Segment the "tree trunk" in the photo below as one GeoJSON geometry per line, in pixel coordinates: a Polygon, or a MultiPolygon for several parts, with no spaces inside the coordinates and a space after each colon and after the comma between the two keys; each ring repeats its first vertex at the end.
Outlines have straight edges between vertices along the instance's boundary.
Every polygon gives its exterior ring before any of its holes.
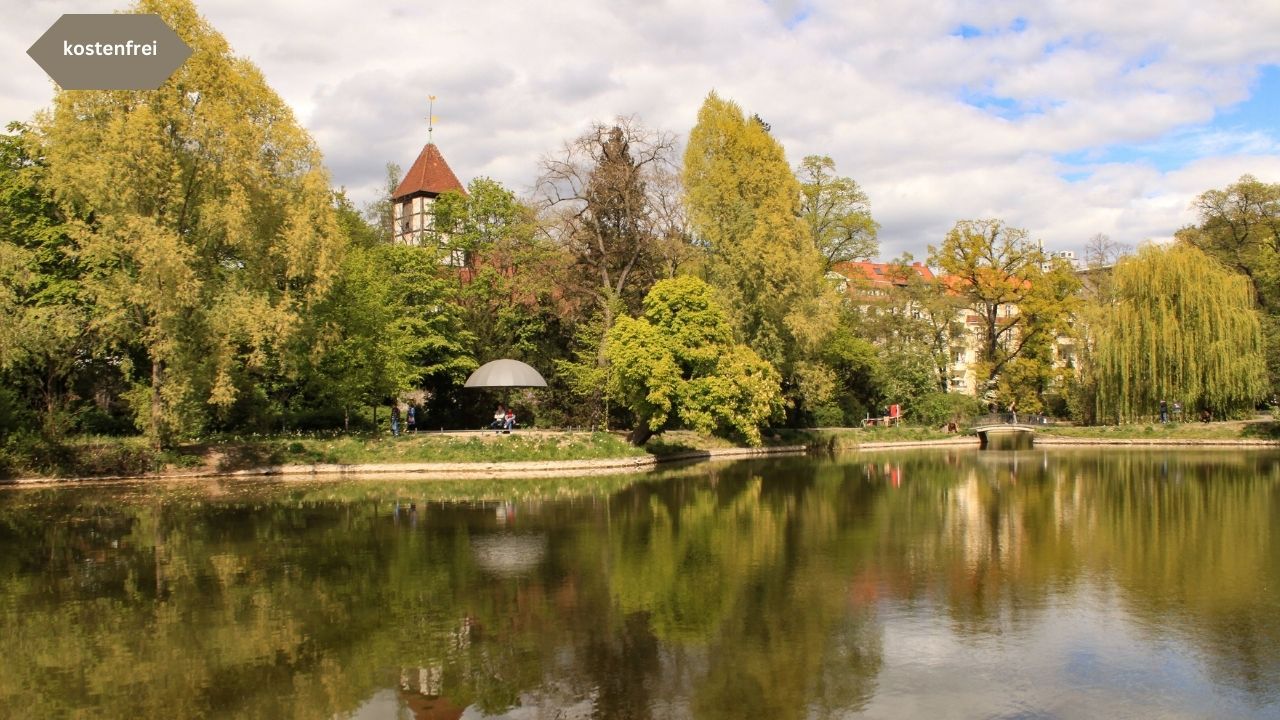
{"type": "Polygon", "coordinates": [[[641,423],[635,427],[629,435],[628,440],[634,445],[638,447],[643,446],[654,433],[649,428],[647,423],[641,423]]]}
{"type": "MultiPolygon", "coordinates": [[[[613,324],[613,316],[611,304],[607,299],[603,308],[603,329],[597,353],[597,368],[603,368],[607,367],[606,348],[607,336],[613,324]]],[[[610,404],[607,390],[603,390],[603,428],[605,432],[609,432],[610,412],[610,404]]]]}
{"type": "Polygon", "coordinates": [[[160,449],[165,443],[163,436],[163,416],[160,391],[162,374],[160,361],[153,359],[151,370],[151,390],[150,419],[152,444],[155,449],[160,449]]]}

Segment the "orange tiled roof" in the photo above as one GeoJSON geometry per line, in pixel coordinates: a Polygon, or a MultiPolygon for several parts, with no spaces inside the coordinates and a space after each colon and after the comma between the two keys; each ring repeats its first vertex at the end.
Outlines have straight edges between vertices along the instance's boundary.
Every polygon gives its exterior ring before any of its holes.
{"type": "MultiPolygon", "coordinates": [[[[906,284],[906,278],[894,275],[895,265],[887,263],[861,262],[843,262],[835,265],[833,269],[838,273],[852,279],[860,274],[865,277],[874,285],[885,285],[890,284],[902,286],[906,284]]],[[[906,267],[925,280],[933,280],[934,276],[930,269],[922,263],[916,262],[906,267]]]]}
{"type": "Polygon", "coordinates": [[[436,146],[431,142],[424,147],[403,179],[396,188],[393,194],[393,200],[399,200],[418,193],[425,193],[433,197],[450,190],[465,193],[465,189],[451,169],[436,146]]]}

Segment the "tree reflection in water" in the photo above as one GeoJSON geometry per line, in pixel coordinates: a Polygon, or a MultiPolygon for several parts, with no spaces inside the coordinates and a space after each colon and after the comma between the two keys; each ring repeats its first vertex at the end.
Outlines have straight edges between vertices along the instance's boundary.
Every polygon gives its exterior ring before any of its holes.
{"type": "Polygon", "coordinates": [[[1280,544],[1270,530],[1278,515],[1279,456],[1270,453],[1050,452],[977,453],[966,449],[700,466],[659,476],[509,483],[377,482],[148,486],[15,490],[0,494],[0,605],[0,716],[55,717],[87,712],[113,717],[463,717],[541,712],[549,716],[613,718],[796,718],[937,711],[963,715],[1101,713],[1126,708],[1263,717],[1280,709],[1280,544]]]}

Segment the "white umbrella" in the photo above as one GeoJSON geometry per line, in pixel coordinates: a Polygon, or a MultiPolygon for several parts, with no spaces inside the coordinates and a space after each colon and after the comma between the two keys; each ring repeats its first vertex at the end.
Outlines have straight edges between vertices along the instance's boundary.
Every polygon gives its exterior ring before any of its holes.
{"type": "Polygon", "coordinates": [[[466,381],[464,387],[470,388],[547,387],[546,381],[534,368],[522,362],[511,359],[498,359],[485,364],[472,373],[466,381]]]}

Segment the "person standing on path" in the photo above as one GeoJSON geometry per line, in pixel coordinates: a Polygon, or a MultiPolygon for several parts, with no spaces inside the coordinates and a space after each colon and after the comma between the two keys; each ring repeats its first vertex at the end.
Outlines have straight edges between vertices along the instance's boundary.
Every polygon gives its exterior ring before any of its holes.
{"type": "Polygon", "coordinates": [[[1159,404],[1159,412],[1160,422],[1165,425],[1168,421],[1168,407],[1166,399],[1162,399],[1159,404]]]}
{"type": "Polygon", "coordinates": [[[401,414],[398,402],[393,402],[391,413],[391,430],[393,437],[400,435],[400,424],[401,414]]]}
{"type": "Polygon", "coordinates": [[[412,434],[416,432],[416,411],[414,405],[410,404],[407,409],[406,420],[406,424],[407,432],[412,434]]]}

